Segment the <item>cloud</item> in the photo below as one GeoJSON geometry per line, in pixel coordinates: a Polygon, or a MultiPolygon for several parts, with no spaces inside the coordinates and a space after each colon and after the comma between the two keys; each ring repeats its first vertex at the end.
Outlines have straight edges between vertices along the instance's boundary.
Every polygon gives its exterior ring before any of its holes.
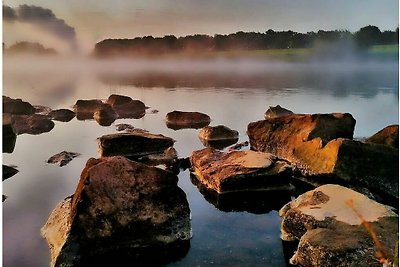
{"type": "Polygon", "coordinates": [[[21,5],[14,9],[8,6],[3,5],[3,20],[6,22],[19,21],[17,22],[28,23],[34,25],[40,28],[45,31],[50,33],[62,40],[70,44],[71,49],[75,50],[77,49],[77,45],[75,29],[69,25],[63,20],[56,17],[52,10],[32,5],[21,5]]]}

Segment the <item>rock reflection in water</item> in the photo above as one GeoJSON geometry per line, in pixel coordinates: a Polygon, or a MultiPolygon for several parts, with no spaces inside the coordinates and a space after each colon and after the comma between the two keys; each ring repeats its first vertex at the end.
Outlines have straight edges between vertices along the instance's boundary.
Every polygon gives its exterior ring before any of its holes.
{"type": "Polygon", "coordinates": [[[277,211],[284,205],[291,200],[292,192],[287,190],[267,191],[252,191],[238,192],[219,194],[202,185],[195,175],[191,174],[190,178],[192,182],[199,190],[206,200],[220,210],[225,212],[238,211],[244,211],[256,214],[260,214],[267,213],[273,210],[277,211]]]}

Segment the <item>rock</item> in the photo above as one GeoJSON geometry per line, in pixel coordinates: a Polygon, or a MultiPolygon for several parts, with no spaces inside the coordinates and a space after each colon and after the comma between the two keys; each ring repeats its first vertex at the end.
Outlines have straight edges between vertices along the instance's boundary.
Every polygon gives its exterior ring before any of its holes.
{"type": "Polygon", "coordinates": [[[159,113],[159,110],[155,109],[152,109],[150,112],[150,114],[155,114],[159,113]]]}
{"type": "Polygon", "coordinates": [[[145,115],[145,110],[146,108],[144,103],[138,100],[134,100],[129,97],[125,96],[118,95],[112,94],[114,95],[109,96],[107,102],[115,111],[118,115],[119,118],[132,118],[136,119],[141,118],[145,115]]]}
{"type": "Polygon", "coordinates": [[[276,107],[270,106],[269,108],[265,113],[264,118],[265,116],[265,119],[275,118],[288,115],[294,114],[293,112],[287,109],[283,108],[279,105],[275,106],[276,107]]]}
{"type": "Polygon", "coordinates": [[[247,131],[250,141],[251,149],[259,151],[272,153],[283,159],[290,161],[303,176],[318,179],[326,183],[332,179],[337,179],[344,182],[358,184],[387,195],[392,198],[398,198],[398,150],[386,146],[374,144],[368,144],[352,140],[355,122],[350,114],[315,114],[313,115],[292,115],[250,123],[247,131]]]}
{"type": "Polygon", "coordinates": [[[117,124],[115,125],[118,132],[119,131],[130,131],[135,130],[135,127],[129,124],[117,124]]]}
{"type": "Polygon", "coordinates": [[[2,202],[6,202],[5,201],[8,197],[6,195],[2,195],[2,202]]]}
{"type": "Polygon", "coordinates": [[[168,113],[165,118],[167,127],[175,130],[187,128],[193,128],[195,129],[202,128],[209,125],[210,121],[211,121],[209,116],[205,114],[198,112],[188,112],[178,111],[174,111],[168,113]]]}
{"type": "Polygon", "coordinates": [[[234,145],[230,147],[229,147],[228,151],[240,150],[244,147],[245,147],[249,146],[249,142],[247,141],[245,141],[234,145]]]}
{"type": "Polygon", "coordinates": [[[369,143],[373,143],[391,146],[392,147],[396,149],[399,149],[399,125],[390,125],[381,130],[372,136],[366,139],[365,142],[369,143]]]}
{"type": "Polygon", "coordinates": [[[34,114],[32,115],[13,115],[14,123],[14,127],[18,135],[23,134],[29,134],[36,135],[44,133],[51,131],[54,127],[54,122],[52,121],[46,116],[44,115],[34,114]]]}
{"type": "Polygon", "coordinates": [[[207,126],[203,128],[199,131],[199,138],[203,144],[205,146],[220,149],[224,148],[236,143],[238,141],[238,137],[239,133],[236,131],[229,128],[225,126],[220,125],[218,126],[213,127],[211,126],[207,126]]]}
{"type": "Polygon", "coordinates": [[[66,165],[74,158],[81,155],[80,153],[79,153],[63,151],[50,157],[47,161],[47,163],[60,165],[59,166],[61,167],[66,165]]]}
{"type": "Polygon", "coordinates": [[[49,115],[49,113],[53,110],[50,107],[38,105],[35,105],[33,106],[35,110],[35,114],[45,115],[49,115]]]}
{"type": "Polygon", "coordinates": [[[235,151],[228,153],[221,152],[211,148],[207,148],[199,151],[194,151],[190,157],[190,161],[194,172],[199,181],[206,187],[220,194],[223,193],[247,191],[265,191],[288,190],[293,189],[289,183],[291,169],[287,162],[277,159],[273,154],[250,151],[235,151]]]}
{"type": "Polygon", "coordinates": [[[72,120],[75,116],[75,112],[72,111],[68,109],[57,109],[59,110],[54,110],[49,113],[49,116],[54,120],[64,122],[68,122],[72,120]]]}
{"type": "Polygon", "coordinates": [[[94,114],[103,104],[102,100],[97,100],[94,99],[90,100],[77,100],[76,104],[74,106],[74,111],[78,120],[84,120],[93,119],[94,114]]]}
{"type": "Polygon", "coordinates": [[[3,153],[12,153],[14,150],[17,136],[16,131],[13,125],[14,125],[14,120],[11,115],[7,113],[3,113],[3,126],[2,130],[3,146],[3,153]]]}
{"type": "Polygon", "coordinates": [[[97,122],[102,126],[110,126],[118,117],[118,115],[114,110],[109,104],[102,104],[95,112],[93,116],[96,121],[97,122]]]}
{"type": "Polygon", "coordinates": [[[98,140],[99,152],[101,157],[105,157],[119,155],[123,156],[136,158],[141,157],[152,154],[156,154],[164,152],[164,150],[172,146],[175,141],[172,138],[159,134],[158,135],[146,132],[130,132],[126,133],[122,133],[112,134],[101,136],[98,140]]]}
{"type": "Polygon", "coordinates": [[[1,165],[3,166],[2,172],[3,176],[2,179],[3,181],[13,176],[19,172],[18,170],[10,166],[5,165],[1,165]]]}
{"type": "Polygon", "coordinates": [[[328,184],[307,192],[285,205],[279,212],[282,218],[281,229],[281,239],[286,240],[300,240],[297,251],[290,261],[294,264],[302,266],[378,266],[374,257],[374,242],[364,227],[372,224],[373,230],[379,233],[379,242],[383,243],[385,248],[392,250],[392,257],[398,234],[398,217],[389,207],[378,203],[355,191],[338,185],[328,184]],[[364,264],[365,259],[368,264],[364,264]]]}
{"type": "Polygon", "coordinates": [[[35,109],[30,103],[23,101],[20,99],[13,99],[9,97],[5,96],[3,96],[3,113],[8,113],[18,115],[30,115],[35,113],[35,109]]]}
{"type": "Polygon", "coordinates": [[[82,173],[80,181],[72,198],[68,198],[58,205],[51,215],[41,231],[42,235],[47,241],[51,250],[52,266],[106,266],[113,263],[118,265],[127,260],[141,266],[160,265],[178,259],[187,253],[191,236],[190,215],[190,210],[185,194],[177,185],[178,177],[168,172],[120,157],[110,157],[98,159],[89,159],[82,173]]]}

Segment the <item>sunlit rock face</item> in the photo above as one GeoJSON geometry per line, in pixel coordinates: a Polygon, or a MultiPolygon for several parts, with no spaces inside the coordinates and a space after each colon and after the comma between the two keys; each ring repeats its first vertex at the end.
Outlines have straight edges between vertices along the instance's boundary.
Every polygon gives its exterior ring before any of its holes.
{"type": "Polygon", "coordinates": [[[205,149],[193,152],[190,158],[191,163],[194,173],[200,182],[206,187],[218,193],[227,193],[249,191],[263,191],[290,190],[291,187],[289,183],[291,169],[287,162],[278,159],[271,154],[252,151],[235,151],[226,153],[210,148],[205,149]]]}
{"type": "Polygon", "coordinates": [[[283,108],[279,105],[275,106],[270,106],[268,110],[266,111],[264,115],[265,119],[267,119],[279,117],[293,114],[293,112],[287,109],[283,108]]]}
{"type": "Polygon", "coordinates": [[[61,202],[52,213],[41,231],[49,244],[52,257],[51,266],[106,266],[110,264],[123,263],[127,260],[145,266],[167,263],[178,259],[187,253],[191,236],[190,211],[185,193],[177,185],[178,179],[176,175],[166,171],[129,160],[123,157],[108,157],[97,159],[89,159],[84,170],[74,195],[61,202]]]}
{"type": "Polygon", "coordinates": [[[165,119],[167,127],[175,130],[189,128],[193,128],[195,129],[202,128],[209,125],[210,121],[211,121],[210,117],[206,114],[198,112],[173,111],[168,113],[167,114],[165,119]]]}
{"type": "Polygon", "coordinates": [[[359,184],[398,199],[398,150],[382,145],[364,143],[352,140],[356,120],[349,114],[335,113],[333,114],[291,115],[249,123],[247,131],[250,141],[251,149],[258,151],[269,152],[289,161],[306,177],[313,177],[323,181],[328,179],[339,179],[344,182],[359,184]]]}
{"type": "Polygon", "coordinates": [[[281,229],[281,238],[287,241],[300,240],[297,250],[291,260],[293,264],[304,266],[381,266],[375,256],[376,248],[376,242],[365,227],[371,226],[385,250],[386,258],[393,260],[398,233],[398,217],[389,207],[378,203],[355,191],[338,185],[328,184],[307,192],[285,205],[279,212],[282,218],[281,229]]]}
{"type": "Polygon", "coordinates": [[[134,100],[131,98],[127,96],[117,95],[114,94],[109,96],[107,100],[107,104],[111,105],[111,106],[115,111],[118,115],[119,118],[135,118],[137,119],[143,117],[145,114],[145,110],[146,108],[144,103],[139,100],[134,100]]]}
{"type": "Polygon", "coordinates": [[[173,145],[175,141],[171,138],[160,134],[154,134],[143,131],[134,131],[136,132],[131,132],[112,134],[102,136],[98,138],[99,153],[101,157],[120,155],[123,156],[136,158],[152,154],[156,154],[163,153],[165,150],[173,145]]]}
{"type": "Polygon", "coordinates": [[[396,149],[399,149],[399,125],[389,125],[365,140],[365,142],[370,143],[382,144],[385,145],[390,146],[396,149]]]}

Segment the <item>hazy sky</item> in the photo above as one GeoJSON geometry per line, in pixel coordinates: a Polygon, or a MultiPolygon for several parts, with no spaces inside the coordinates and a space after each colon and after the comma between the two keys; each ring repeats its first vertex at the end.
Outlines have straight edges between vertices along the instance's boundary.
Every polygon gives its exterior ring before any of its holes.
{"type": "MultiPolygon", "coordinates": [[[[278,30],[291,30],[300,32],[315,31],[321,29],[329,30],[340,29],[346,29],[353,32],[366,25],[376,25],[382,30],[393,30],[399,25],[399,0],[142,0],[130,1],[116,0],[112,1],[96,0],[37,0],[33,1],[3,0],[3,4],[15,8],[23,4],[33,5],[51,9],[56,17],[75,29],[78,44],[86,51],[90,50],[96,42],[106,38],[128,38],[147,35],[162,36],[169,34],[180,36],[197,33],[207,34],[228,33],[239,31],[250,31],[263,32],[269,29],[278,30]]],[[[55,35],[28,23],[15,22],[11,23],[5,22],[3,26],[3,41],[8,45],[20,40],[39,41],[45,45],[62,46],[63,42],[55,35]]]]}

